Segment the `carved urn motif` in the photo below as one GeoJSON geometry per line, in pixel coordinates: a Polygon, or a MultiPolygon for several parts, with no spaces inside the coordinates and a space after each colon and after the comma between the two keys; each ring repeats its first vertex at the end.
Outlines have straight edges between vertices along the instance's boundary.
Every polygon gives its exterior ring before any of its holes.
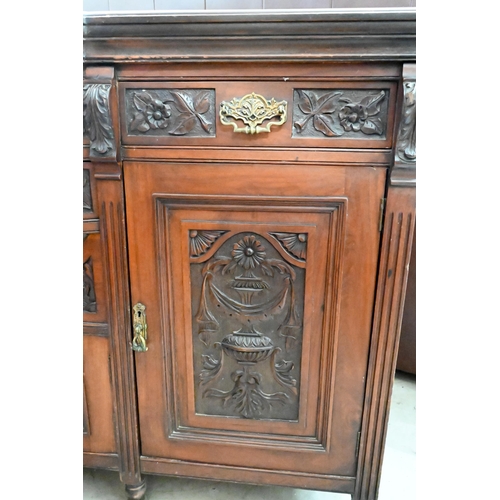
{"type": "Polygon", "coordinates": [[[253,365],[268,358],[275,348],[270,338],[263,335],[257,332],[243,332],[239,331],[226,335],[222,340],[221,345],[225,353],[241,364],[246,364],[253,365]]]}

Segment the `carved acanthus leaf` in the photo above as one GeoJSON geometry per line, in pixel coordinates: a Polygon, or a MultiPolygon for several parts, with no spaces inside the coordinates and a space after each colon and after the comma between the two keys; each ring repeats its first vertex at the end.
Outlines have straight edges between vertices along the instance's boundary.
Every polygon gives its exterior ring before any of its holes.
{"type": "Polygon", "coordinates": [[[114,139],[114,134],[111,121],[109,101],[110,84],[87,84],[83,86],[83,127],[84,133],[89,137],[91,153],[105,157],[114,156],[115,152],[114,139]]]}
{"type": "Polygon", "coordinates": [[[273,402],[277,402],[283,404],[287,403],[290,398],[286,393],[280,392],[268,394],[261,389],[262,375],[257,372],[251,371],[247,365],[243,365],[242,370],[237,370],[231,374],[234,385],[233,389],[228,391],[224,391],[217,389],[207,389],[203,394],[204,397],[211,397],[223,399],[223,404],[231,406],[237,413],[246,418],[257,418],[265,410],[270,408],[273,402]]]}
{"type": "Polygon", "coordinates": [[[412,163],[416,162],[416,81],[407,81],[404,85],[404,99],[397,145],[397,157],[403,162],[408,163],[412,163]]]}

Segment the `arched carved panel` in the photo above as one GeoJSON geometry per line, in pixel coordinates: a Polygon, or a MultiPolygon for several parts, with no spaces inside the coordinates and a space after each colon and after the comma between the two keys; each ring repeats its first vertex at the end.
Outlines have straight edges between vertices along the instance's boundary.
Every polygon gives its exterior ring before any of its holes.
{"type": "Polygon", "coordinates": [[[193,344],[195,372],[198,376],[196,392],[196,413],[236,417],[298,420],[300,367],[304,302],[305,270],[288,263],[267,239],[271,236],[252,232],[235,233],[224,242],[208,260],[202,263],[191,263],[193,344]]]}

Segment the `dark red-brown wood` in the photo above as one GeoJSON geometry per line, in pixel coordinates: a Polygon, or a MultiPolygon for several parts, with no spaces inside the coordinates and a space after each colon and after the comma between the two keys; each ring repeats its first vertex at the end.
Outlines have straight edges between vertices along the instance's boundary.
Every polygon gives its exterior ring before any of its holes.
{"type": "Polygon", "coordinates": [[[85,18],[83,223],[84,239],[84,465],[118,470],[130,499],[143,499],[146,489],[142,472],[317,489],[349,493],[357,500],[375,500],[377,496],[414,225],[416,145],[415,11],[334,12],[200,14],[92,15],[85,18]],[[247,135],[221,123],[220,105],[253,93],[287,104],[286,120],[266,133],[247,135]],[[147,352],[131,351],[135,328],[131,310],[139,302],[145,305],[148,328],[147,352]]]}

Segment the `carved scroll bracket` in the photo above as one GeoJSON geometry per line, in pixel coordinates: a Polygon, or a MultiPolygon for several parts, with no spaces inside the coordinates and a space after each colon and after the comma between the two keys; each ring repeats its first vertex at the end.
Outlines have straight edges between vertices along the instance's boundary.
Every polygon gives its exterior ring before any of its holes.
{"type": "Polygon", "coordinates": [[[397,140],[396,144],[394,166],[391,175],[391,184],[401,186],[415,186],[416,182],[416,64],[406,64],[403,68],[403,92],[401,112],[397,140]]]}
{"type": "Polygon", "coordinates": [[[112,91],[114,73],[113,68],[87,68],[84,76],[83,89],[83,129],[84,137],[88,137],[90,150],[89,156],[91,160],[110,161],[116,161],[117,153],[115,134],[113,127],[111,110],[110,105],[110,95],[112,91]]]}

